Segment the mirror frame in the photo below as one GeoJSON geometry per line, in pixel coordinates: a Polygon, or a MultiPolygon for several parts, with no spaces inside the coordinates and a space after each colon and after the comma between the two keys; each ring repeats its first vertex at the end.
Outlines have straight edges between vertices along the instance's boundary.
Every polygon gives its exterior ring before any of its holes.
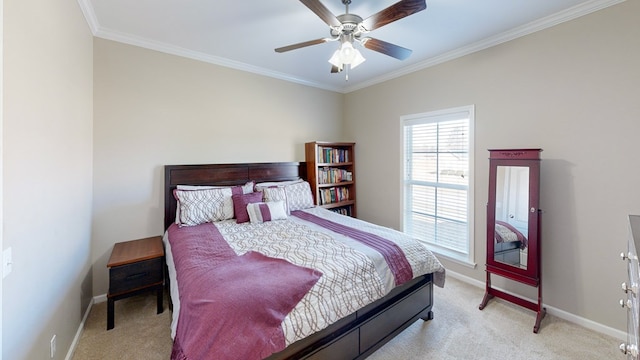
{"type": "Polygon", "coordinates": [[[489,187],[489,195],[487,205],[487,257],[486,261],[487,271],[533,286],[538,286],[540,279],[540,224],[539,219],[540,211],[539,207],[540,155],[541,149],[522,149],[490,150],[489,187]],[[525,269],[502,262],[496,261],[494,257],[496,208],[497,174],[497,166],[517,166],[529,168],[529,189],[528,238],[527,265],[525,269]]]}

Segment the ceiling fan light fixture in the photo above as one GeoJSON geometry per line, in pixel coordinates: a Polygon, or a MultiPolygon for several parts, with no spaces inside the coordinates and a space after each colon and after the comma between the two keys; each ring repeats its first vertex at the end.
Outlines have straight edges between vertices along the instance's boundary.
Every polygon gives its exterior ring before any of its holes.
{"type": "Polygon", "coordinates": [[[340,49],[339,49],[335,51],[332,56],[328,61],[330,63],[334,66],[337,67],[339,71],[342,71],[343,65],[343,64],[340,59],[340,49]]]}
{"type": "Polygon", "coordinates": [[[361,64],[366,60],[359,51],[360,50],[355,49],[352,43],[348,41],[341,42],[340,48],[334,52],[332,56],[328,62],[337,67],[340,71],[345,65],[349,64],[351,68],[355,68],[357,66],[361,64]]]}
{"type": "Polygon", "coordinates": [[[352,69],[363,63],[366,60],[360,52],[356,49],[354,49],[354,53],[355,53],[352,61],[351,62],[350,66],[352,69]]]}
{"type": "Polygon", "coordinates": [[[356,55],[355,51],[357,51],[353,46],[351,42],[346,41],[341,44],[339,55],[340,61],[344,64],[351,64],[354,59],[356,55]]]}

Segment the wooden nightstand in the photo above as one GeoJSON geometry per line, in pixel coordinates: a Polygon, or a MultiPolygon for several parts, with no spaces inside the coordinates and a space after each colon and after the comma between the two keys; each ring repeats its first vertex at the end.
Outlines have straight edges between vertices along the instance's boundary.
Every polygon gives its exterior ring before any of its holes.
{"type": "Polygon", "coordinates": [[[107,296],[108,300],[107,330],[114,328],[114,301],[139,294],[144,291],[155,290],[157,294],[157,314],[163,313],[164,250],[161,236],[147,238],[117,243],[114,246],[107,266],[109,270],[109,290],[107,296]]]}

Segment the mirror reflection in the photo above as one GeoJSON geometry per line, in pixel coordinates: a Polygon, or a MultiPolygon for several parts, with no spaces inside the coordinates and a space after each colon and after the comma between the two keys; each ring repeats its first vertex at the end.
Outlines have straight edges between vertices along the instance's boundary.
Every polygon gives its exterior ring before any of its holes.
{"type": "Polygon", "coordinates": [[[497,166],[495,214],[494,237],[494,260],[523,269],[527,269],[527,245],[529,210],[529,167],[523,166],[497,166]]]}

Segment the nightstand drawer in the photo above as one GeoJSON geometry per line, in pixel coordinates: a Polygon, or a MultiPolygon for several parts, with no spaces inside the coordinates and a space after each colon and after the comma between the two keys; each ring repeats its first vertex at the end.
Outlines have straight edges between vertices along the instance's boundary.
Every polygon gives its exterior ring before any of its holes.
{"type": "Polygon", "coordinates": [[[155,284],[163,281],[162,257],[133,263],[119,266],[110,267],[110,275],[109,294],[110,296],[155,284]]]}

